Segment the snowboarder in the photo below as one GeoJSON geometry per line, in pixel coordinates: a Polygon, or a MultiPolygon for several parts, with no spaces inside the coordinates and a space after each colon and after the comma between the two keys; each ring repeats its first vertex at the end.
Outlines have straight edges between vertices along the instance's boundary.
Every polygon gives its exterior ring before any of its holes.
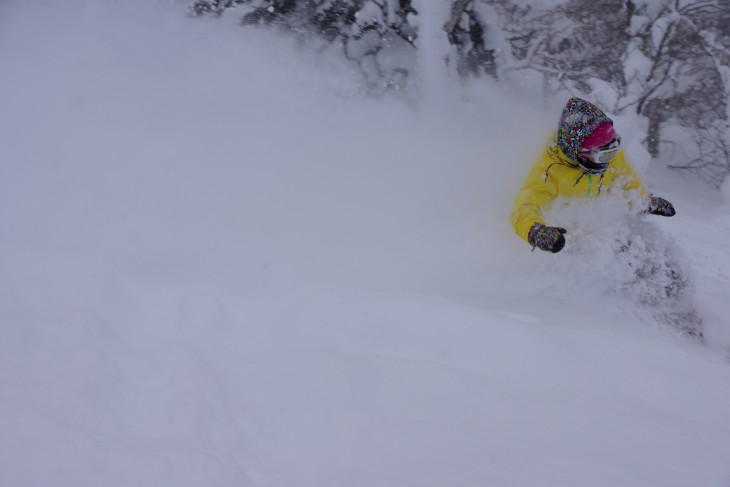
{"type": "MultiPolygon", "coordinates": [[[[564,228],[548,226],[543,219],[543,212],[558,196],[590,198],[599,196],[603,190],[637,191],[647,213],[669,217],[676,215],[673,205],[666,200],[649,194],[632,167],[625,159],[620,138],[613,125],[613,121],[597,106],[585,100],[575,97],[569,99],[562,112],[555,141],[549,145],[535,164],[519,191],[510,219],[517,234],[535,248],[554,253],[561,251],[566,243],[564,228]]],[[[646,254],[644,258],[645,262],[634,269],[637,281],[653,281],[654,294],[646,299],[646,303],[652,307],[659,321],[670,325],[702,341],[702,321],[695,309],[687,277],[677,264],[664,256],[646,254]]],[[[631,261],[631,246],[635,245],[630,240],[617,251],[617,260],[628,260],[629,267],[636,266],[631,261]]]]}
{"type": "Polygon", "coordinates": [[[621,145],[621,138],[617,133],[610,118],[597,106],[585,100],[576,97],[569,99],[562,112],[555,141],[549,145],[534,165],[517,196],[510,219],[517,234],[534,248],[553,253],[561,251],[565,244],[565,229],[546,225],[542,218],[543,210],[559,196],[568,197],[598,197],[604,188],[619,188],[625,191],[638,191],[646,203],[646,211],[652,214],[670,217],[675,215],[675,208],[666,200],[649,194],[641,182],[635,171],[626,160],[621,145]]]}

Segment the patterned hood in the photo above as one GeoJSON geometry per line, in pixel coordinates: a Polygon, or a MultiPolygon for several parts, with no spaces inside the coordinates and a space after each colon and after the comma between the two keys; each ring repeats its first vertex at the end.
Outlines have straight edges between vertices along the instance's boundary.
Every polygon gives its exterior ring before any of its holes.
{"type": "Polygon", "coordinates": [[[613,124],[613,121],[599,108],[593,104],[580,98],[574,97],[569,99],[561,115],[557,137],[557,142],[558,146],[565,156],[569,158],[572,162],[577,163],[580,146],[597,127],[606,122],[613,124]]]}

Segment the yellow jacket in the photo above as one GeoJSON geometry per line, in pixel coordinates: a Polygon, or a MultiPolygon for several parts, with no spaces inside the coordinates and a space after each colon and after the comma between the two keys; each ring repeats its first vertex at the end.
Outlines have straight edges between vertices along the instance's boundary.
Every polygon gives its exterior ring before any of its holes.
{"type": "Polygon", "coordinates": [[[625,159],[622,149],[611,162],[603,177],[583,173],[582,169],[574,167],[574,163],[554,144],[550,144],[536,162],[523,184],[515,201],[510,220],[518,236],[527,241],[529,231],[535,222],[546,224],[542,218],[542,213],[558,196],[569,197],[596,197],[603,191],[613,188],[621,188],[625,190],[637,190],[642,196],[646,196],[647,192],[635,171],[625,159]]]}

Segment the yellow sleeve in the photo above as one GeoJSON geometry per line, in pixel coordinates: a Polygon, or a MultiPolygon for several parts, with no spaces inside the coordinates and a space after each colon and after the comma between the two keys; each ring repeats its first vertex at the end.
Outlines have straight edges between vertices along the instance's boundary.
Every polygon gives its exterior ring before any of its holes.
{"type": "Polygon", "coordinates": [[[527,241],[529,231],[535,222],[545,223],[542,218],[543,209],[557,197],[558,187],[551,175],[545,176],[548,161],[543,157],[536,162],[523,184],[516,198],[510,218],[510,221],[519,237],[527,241]]]}
{"type": "Polygon", "coordinates": [[[639,195],[643,198],[648,196],[648,192],[635,170],[625,159],[624,151],[622,149],[617,155],[615,159],[611,162],[611,166],[619,177],[626,179],[622,187],[624,191],[630,191],[634,190],[638,191],[639,195]]]}

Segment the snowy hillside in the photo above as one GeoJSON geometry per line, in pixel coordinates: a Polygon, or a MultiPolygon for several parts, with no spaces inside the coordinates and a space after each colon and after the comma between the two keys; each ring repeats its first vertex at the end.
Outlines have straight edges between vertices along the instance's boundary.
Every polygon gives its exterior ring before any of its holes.
{"type": "Polygon", "coordinates": [[[623,276],[607,246],[629,217],[620,202],[607,199],[570,214],[590,227],[569,227],[568,244],[561,254],[534,252],[515,236],[507,220],[515,193],[556,122],[564,99],[543,101],[518,84],[483,83],[463,88],[451,79],[428,80],[426,102],[415,108],[396,97],[364,98],[358,75],[333,59],[295,50],[284,40],[208,19],[188,19],[177,3],[102,0],[6,0],[0,4],[0,462],[0,486],[470,487],[475,486],[730,486],[730,256],[730,199],[647,166],[632,120],[617,121],[651,191],[671,199],[679,213],[672,219],[646,218],[646,227],[677,245],[695,283],[708,341],[702,346],[659,325],[617,284],[623,276]]]}

